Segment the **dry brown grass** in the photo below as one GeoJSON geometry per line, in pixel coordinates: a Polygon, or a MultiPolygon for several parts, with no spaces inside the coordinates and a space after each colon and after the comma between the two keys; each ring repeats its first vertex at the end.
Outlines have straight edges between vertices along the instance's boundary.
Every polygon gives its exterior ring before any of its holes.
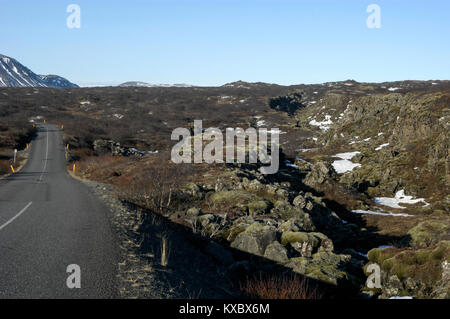
{"type": "MultiPolygon", "coordinates": [[[[76,161],[74,162],[77,168],[77,175],[83,175],[88,178],[102,182],[109,182],[109,178],[112,176],[119,176],[122,165],[128,165],[127,159],[123,157],[117,156],[108,155],[96,156],[91,156],[87,157],[80,161],[76,161]]],[[[80,152],[71,151],[71,155],[77,154],[80,152]]],[[[71,171],[73,163],[69,163],[69,168],[71,171]]]]}
{"type": "Polygon", "coordinates": [[[295,275],[266,275],[260,274],[251,278],[247,278],[246,282],[241,285],[241,289],[248,297],[256,299],[319,299],[322,297],[316,287],[312,287],[306,278],[295,275]]]}
{"type": "Polygon", "coordinates": [[[160,262],[162,267],[167,267],[169,263],[170,249],[170,245],[168,237],[166,234],[163,234],[161,238],[161,260],[160,262]]]}
{"type": "Polygon", "coordinates": [[[163,157],[144,164],[139,166],[139,169],[134,171],[133,177],[127,181],[129,184],[122,188],[121,197],[123,199],[156,212],[161,213],[170,208],[174,203],[175,193],[179,187],[188,182],[191,174],[190,166],[172,164],[163,157]]]}
{"type": "Polygon", "coordinates": [[[10,171],[10,162],[7,160],[0,160],[0,175],[8,174],[10,171]]]}

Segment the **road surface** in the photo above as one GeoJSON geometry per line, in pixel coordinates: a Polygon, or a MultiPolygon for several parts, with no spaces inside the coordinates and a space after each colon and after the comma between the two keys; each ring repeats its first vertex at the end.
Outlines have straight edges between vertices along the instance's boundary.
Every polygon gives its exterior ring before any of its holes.
{"type": "Polygon", "coordinates": [[[8,178],[0,180],[0,298],[117,298],[116,270],[117,266],[117,250],[115,237],[108,216],[108,211],[82,183],[71,178],[66,172],[64,149],[61,133],[57,126],[39,124],[37,137],[31,144],[29,161],[20,172],[8,178]],[[80,267],[81,288],[68,288],[67,278],[72,275],[69,282],[76,283],[73,272],[67,273],[67,267],[74,264],[80,267]]]}

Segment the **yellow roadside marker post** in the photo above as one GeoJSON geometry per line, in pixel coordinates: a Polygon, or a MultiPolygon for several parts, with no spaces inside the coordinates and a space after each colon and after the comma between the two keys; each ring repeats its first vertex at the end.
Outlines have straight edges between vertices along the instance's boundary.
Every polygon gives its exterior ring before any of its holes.
{"type": "Polygon", "coordinates": [[[12,173],[16,173],[15,172],[13,165],[9,166],[11,167],[12,173]]]}
{"type": "Polygon", "coordinates": [[[74,175],[76,171],[76,166],[77,165],[73,164],[73,171],[74,175]]]}

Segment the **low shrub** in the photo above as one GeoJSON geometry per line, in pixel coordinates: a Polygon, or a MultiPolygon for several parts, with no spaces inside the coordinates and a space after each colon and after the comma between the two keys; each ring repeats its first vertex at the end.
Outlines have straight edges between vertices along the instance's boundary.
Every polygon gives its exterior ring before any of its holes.
{"type": "Polygon", "coordinates": [[[248,297],[256,299],[320,299],[321,296],[317,288],[312,286],[307,279],[298,275],[266,274],[261,274],[246,279],[245,283],[241,284],[241,289],[248,297]]]}

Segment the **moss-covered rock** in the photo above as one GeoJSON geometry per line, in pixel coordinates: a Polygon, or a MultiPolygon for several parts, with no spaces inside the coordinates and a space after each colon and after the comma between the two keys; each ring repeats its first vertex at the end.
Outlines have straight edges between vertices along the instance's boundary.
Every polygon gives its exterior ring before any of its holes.
{"type": "Polygon", "coordinates": [[[400,295],[411,295],[417,298],[429,298],[433,296],[443,296],[450,292],[450,281],[442,279],[450,276],[446,271],[446,263],[450,262],[450,241],[442,241],[431,247],[419,249],[397,249],[393,248],[383,249],[374,249],[368,252],[369,261],[377,263],[381,267],[382,273],[382,287],[384,297],[390,297],[400,295]]]}
{"type": "Polygon", "coordinates": [[[340,255],[329,252],[321,251],[312,255],[312,258],[317,261],[323,261],[330,264],[338,265],[342,262],[346,262],[350,260],[351,256],[347,255],[340,255]]]}
{"type": "Polygon", "coordinates": [[[450,224],[441,221],[433,220],[429,220],[420,223],[416,226],[414,228],[410,229],[408,233],[411,238],[411,242],[412,246],[417,247],[427,247],[433,245],[442,240],[450,240],[450,224]]]}
{"type": "Polygon", "coordinates": [[[181,192],[191,196],[196,199],[202,199],[204,198],[204,194],[202,188],[198,185],[194,183],[187,183],[181,190],[181,192]]]}
{"type": "Polygon", "coordinates": [[[308,268],[307,271],[306,276],[315,279],[319,280],[326,283],[331,284],[336,286],[342,280],[347,280],[347,273],[339,270],[335,267],[331,265],[320,266],[312,267],[308,268]]]}
{"type": "Polygon", "coordinates": [[[313,255],[313,258],[301,257],[292,258],[284,265],[290,268],[295,272],[306,276],[329,284],[336,285],[342,284],[347,287],[354,286],[359,283],[354,277],[349,274],[343,269],[341,269],[341,265],[349,260],[350,256],[333,254],[333,253],[320,252],[313,255]]]}
{"type": "Polygon", "coordinates": [[[325,183],[328,180],[334,180],[337,178],[337,174],[335,170],[331,164],[326,162],[320,161],[318,161],[307,175],[304,181],[305,184],[312,187],[325,183]]]}
{"type": "Polygon", "coordinates": [[[303,195],[299,195],[295,197],[292,202],[295,207],[298,207],[302,209],[305,208],[306,204],[306,200],[304,196],[303,195]]]}
{"type": "Polygon", "coordinates": [[[225,191],[215,192],[208,198],[209,202],[213,204],[213,205],[217,205],[233,203],[247,204],[258,199],[256,196],[251,193],[239,190],[240,191],[225,191]]]}
{"type": "Polygon", "coordinates": [[[252,216],[262,215],[268,213],[270,206],[270,202],[250,192],[242,190],[234,190],[232,191],[225,191],[215,192],[210,195],[207,200],[210,206],[216,210],[235,211],[235,212],[248,213],[252,216]]]}
{"type": "Polygon", "coordinates": [[[283,223],[279,224],[278,229],[281,233],[289,231],[294,232],[304,231],[307,232],[311,232],[316,230],[314,225],[309,214],[305,213],[297,217],[291,218],[283,223]]]}
{"type": "Polygon", "coordinates": [[[383,249],[379,248],[374,248],[367,253],[367,256],[369,260],[380,265],[384,262],[383,261],[392,257],[397,253],[397,250],[393,248],[387,248],[383,249]]]}
{"type": "Polygon", "coordinates": [[[282,234],[281,239],[281,243],[286,246],[288,245],[298,252],[302,256],[307,257],[311,257],[312,253],[317,250],[321,243],[321,237],[326,238],[324,234],[317,233],[295,232],[287,231],[282,234]]]}
{"type": "Polygon", "coordinates": [[[288,257],[286,248],[277,241],[274,241],[274,242],[268,245],[263,256],[271,260],[281,263],[288,261],[288,257]]]}
{"type": "Polygon", "coordinates": [[[274,207],[274,213],[278,213],[282,219],[287,220],[291,219],[292,218],[304,218],[305,211],[299,207],[292,206],[287,200],[279,200],[275,202],[274,207]]]}
{"type": "Polygon", "coordinates": [[[300,243],[307,242],[310,240],[310,236],[305,232],[294,232],[288,231],[283,233],[281,239],[281,243],[284,245],[296,243],[300,243]]]}
{"type": "Polygon", "coordinates": [[[233,225],[224,231],[223,236],[224,239],[230,242],[233,242],[239,234],[245,231],[248,226],[247,224],[242,224],[238,223],[238,224],[233,225]]]}
{"type": "Polygon", "coordinates": [[[274,227],[265,225],[258,223],[253,223],[242,232],[237,235],[235,240],[231,243],[231,247],[259,256],[263,256],[268,245],[276,241],[276,230],[274,227]]]}

